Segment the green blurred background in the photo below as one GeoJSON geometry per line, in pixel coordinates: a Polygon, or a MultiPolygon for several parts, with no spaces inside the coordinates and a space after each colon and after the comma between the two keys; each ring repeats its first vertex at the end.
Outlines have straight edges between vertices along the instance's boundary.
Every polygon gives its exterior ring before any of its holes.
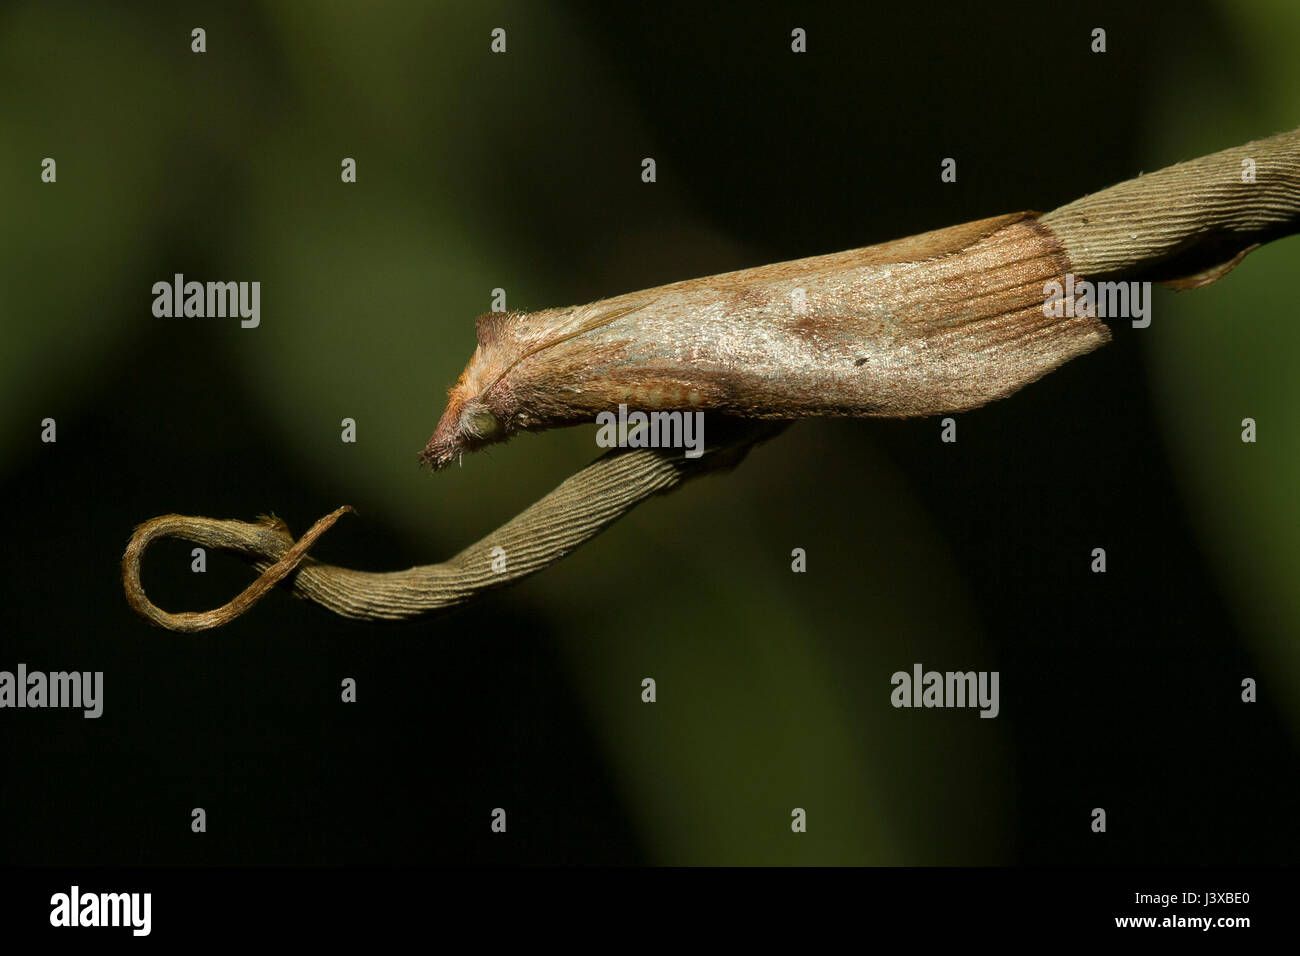
{"type": "MultiPolygon", "coordinates": [[[[903,864],[1294,861],[1300,685],[1295,355],[1300,338],[1288,298],[1300,239],[1264,247],[1222,283],[1194,293],[1157,292],[1150,330],[1117,329],[1115,342],[997,405],[960,417],[958,445],[940,445],[937,421],[803,423],[755,451],[742,467],[649,503],[549,571],[452,615],[400,628],[349,623],[277,593],[223,632],[184,637],[154,630],[128,612],[117,577],[120,552],[134,524],[167,511],[247,519],[274,510],[297,532],[340,503],[357,507],[314,552],[332,562],[378,571],[443,559],[508,518],[595,456],[594,426],[519,438],[433,478],[416,465],[497,286],[515,309],[573,304],[677,279],[849,248],[1027,207],[1044,210],[1143,171],[1298,125],[1300,10],[1288,2],[893,8],[856,4],[615,6],[593,3],[9,4],[0,14],[0,169],[6,221],[0,265],[0,447],[6,510],[2,667],[105,670],[104,718],[24,711],[4,715],[0,853],[16,863],[566,862],[903,864]],[[891,708],[889,676],[913,665],[1001,671],[1001,716],[891,708]],[[262,323],[153,317],[151,285],[178,272],[197,280],[260,280],[262,323]],[[491,808],[508,809],[508,835],[488,833],[491,808]],[[339,680],[357,678],[359,703],[339,704],[339,680]],[[1237,699],[1245,676],[1260,681],[1258,705],[1237,699]],[[1087,571],[1095,546],[1108,549],[1108,575],[1087,571]],[[1104,838],[1087,828],[1095,806],[1111,814],[1104,838]],[[957,158],[958,183],[939,183],[939,161],[957,158]],[[208,810],[209,833],[189,833],[194,806],[208,810]],[[808,30],[808,54],[789,52],[794,26],[808,30]],[[507,29],[508,53],[489,53],[492,28],[507,29]],[[341,158],[357,159],[358,183],[340,183],[341,158]],[[791,808],[807,809],[808,833],[790,833],[791,808]],[[1257,445],[1238,439],[1245,416],[1260,423],[1257,445]],[[339,442],[341,418],[358,421],[357,444],[339,442]],[[792,548],[808,550],[808,573],[790,573],[792,548]],[[1107,29],[1108,53],[1088,52],[1095,26],[1107,29]],[[58,420],[58,443],[39,442],[45,416],[58,420]],[[45,156],[57,159],[57,184],[39,182],[45,156]],[[207,30],[207,53],[190,52],[191,28],[207,30]],[[658,680],[658,703],[639,700],[645,676],[658,680]],[[640,181],[644,156],[656,158],[658,182],[640,181]]],[[[250,578],[239,561],[211,554],[207,575],[190,574],[188,546],[159,544],[145,567],[151,597],[172,611],[220,605],[250,578]]]]}

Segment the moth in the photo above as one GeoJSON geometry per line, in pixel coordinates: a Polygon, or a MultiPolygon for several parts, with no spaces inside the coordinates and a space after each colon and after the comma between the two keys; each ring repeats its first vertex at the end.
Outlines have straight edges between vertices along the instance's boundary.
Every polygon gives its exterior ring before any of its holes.
{"type": "Polygon", "coordinates": [[[868,247],[673,283],[580,306],[529,312],[489,313],[476,320],[477,349],[449,395],[447,407],[420,458],[437,471],[470,452],[520,433],[595,421],[596,414],[626,406],[644,411],[700,411],[748,419],[791,420],[813,417],[915,417],[968,410],[1003,397],[1109,340],[1109,330],[1095,315],[1050,316],[1043,307],[1048,282],[1064,282],[1072,267],[1065,249],[1034,212],[1021,212],[950,227],[868,247]]]}
{"type": "Polygon", "coordinates": [[[450,394],[447,408],[421,457],[435,469],[519,432],[581,423],[623,404],[644,412],[713,412],[723,416],[723,439],[697,459],[666,456],[650,446],[601,456],[489,535],[444,562],[381,573],[354,571],[306,558],[310,547],[349,507],[324,516],[296,542],[278,518],[249,523],[179,515],[161,515],[137,527],[122,558],[123,586],[131,607],[154,624],[189,633],[221,626],[242,614],[278,583],[346,617],[367,620],[408,620],[453,607],[556,562],[641,502],[697,474],[734,466],[754,444],[780,431],[784,422],[806,417],[923,416],[970,409],[1010,394],[1109,339],[1109,331],[1091,308],[1061,308],[1061,292],[1075,275],[1107,281],[1128,278],[1188,289],[1215,283],[1263,243],[1300,231],[1300,135],[1297,129],[1149,173],[1075,200],[1045,215],[1027,212],[981,220],[865,248],[684,281],[573,308],[483,315],[477,322],[478,347],[450,394]],[[174,536],[241,554],[262,572],[238,597],[213,611],[169,614],[149,601],[140,582],[140,559],[152,539],[174,536]],[[507,568],[494,566],[498,550],[512,554],[507,568]]]}

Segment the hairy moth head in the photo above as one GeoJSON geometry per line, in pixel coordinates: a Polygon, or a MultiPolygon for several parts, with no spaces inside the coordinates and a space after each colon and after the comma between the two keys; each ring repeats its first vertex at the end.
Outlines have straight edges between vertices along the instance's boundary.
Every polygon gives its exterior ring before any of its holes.
{"type": "Polygon", "coordinates": [[[519,357],[518,350],[509,347],[504,327],[513,322],[520,322],[525,317],[510,313],[490,313],[480,317],[476,323],[479,343],[470,361],[457,382],[449,391],[448,404],[433,434],[421,455],[421,461],[438,471],[466,453],[508,438],[517,428],[511,388],[504,377],[519,357]]]}
{"type": "Polygon", "coordinates": [[[489,313],[479,317],[476,324],[478,346],[456,385],[450,390],[447,408],[420,458],[437,471],[468,452],[505,440],[522,430],[537,430],[588,420],[593,413],[585,401],[595,401],[600,389],[591,379],[598,377],[599,359],[619,346],[591,341],[588,335],[639,309],[643,303],[615,307],[599,304],[534,312],[489,313]]]}

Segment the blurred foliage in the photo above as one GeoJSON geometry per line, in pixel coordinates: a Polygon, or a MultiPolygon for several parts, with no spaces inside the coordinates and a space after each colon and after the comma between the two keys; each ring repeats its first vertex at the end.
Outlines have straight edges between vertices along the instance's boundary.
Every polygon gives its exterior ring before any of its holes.
{"type": "MultiPolygon", "coordinates": [[[[1295,373],[1300,337],[1292,296],[1300,238],[1294,236],[1257,249],[1227,278],[1197,293],[1165,293],[1157,302],[1159,320],[1144,338],[1153,372],[1153,385],[1187,499],[1186,506],[1226,587],[1257,655],[1260,692],[1274,695],[1300,731],[1300,603],[1296,598],[1300,567],[1300,451],[1294,426],[1300,402],[1300,377],[1295,373]],[[1242,419],[1257,422],[1257,443],[1242,443],[1242,419]]],[[[1293,43],[1300,32],[1300,7],[1286,0],[1267,0],[1252,4],[1221,3],[1218,13],[1234,41],[1252,52],[1226,84],[1220,72],[1204,70],[1208,49],[1192,45],[1164,63],[1150,109],[1150,137],[1144,148],[1152,169],[1172,157],[1188,158],[1295,127],[1300,93],[1300,62],[1293,43]]]]}
{"type": "MultiPolygon", "coordinates": [[[[689,137],[674,140],[639,89],[650,81],[574,9],[523,3],[425,5],[273,2],[186,9],[14,3],[0,13],[0,169],[9,226],[0,237],[0,307],[9,322],[0,363],[0,462],[14,470],[33,455],[33,421],[111,403],[118,376],[147,376],[157,403],[127,410],[159,431],[205,440],[184,410],[205,371],[258,409],[230,426],[258,432],[296,462],[295,480],[316,497],[353,505],[403,551],[434,561],[505,520],[595,454],[591,428],[522,438],[431,479],[414,462],[474,344],[472,320],[501,286],[515,309],[568,304],[676,278],[765,262],[775,252],[730,229],[698,181],[684,185],[673,170],[693,153],[689,137]],[[149,287],[179,271],[198,279],[260,279],[262,326],[154,320],[149,287]],[[143,339],[158,343],[167,361],[136,370],[121,365],[143,339]],[[649,195],[637,180],[641,155],[660,157],[660,181],[649,195]],[[509,25],[509,56],[485,56],[490,27],[509,25]],[[39,160],[58,158],[58,187],[39,184],[39,160]],[[360,423],[356,447],[337,441],[344,415],[360,423]],[[342,156],[358,159],[357,185],[338,183],[342,156]],[[203,58],[187,48],[195,22],[209,31],[203,58]]],[[[988,669],[991,647],[945,528],[861,424],[797,426],[726,477],[711,477],[641,508],[594,544],[497,599],[553,634],[648,858],[671,863],[998,863],[1010,854],[1015,778],[1007,742],[1023,715],[982,722],[969,712],[897,712],[888,705],[888,675],[913,663],[988,669]],[[810,811],[807,836],[793,841],[784,822],[796,805],[810,811]],[[658,679],[659,703],[646,708],[637,694],[642,676],[658,679]],[[812,574],[790,574],[790,548],[807,548],[812,574]]],[[[1300,668],[1292,594],[1300,537],[1291,533],[1297,460],[1280,424],[1300,398],[1288,363],[1300,334],[1286,315],[1291,246],[1255,252],[1236,275],[1204,292],[1160,299],[1147,342],[1167,423],[1212,551],[1256,630],[1261,662],[1300,668]],[[1261,444],[1241,446],[1236,422],[1248,413],[1260,421],[1261,444]]],[[[1282,1],[1223,9],[1255,71],[1230,88],[1202,71],[1195,53],[1163,65],[1142,148],[1151,168],[1295,124],[1297,11],[1282,1]]],[[[1000,149],[1005,191],[966,199],[899,200],[887,176],[853,182],[843,209],[786,213],[820,238],[800,255],[842,248],[844,222],[855,223],[858,244],[1034,203],[1031,196],[981,211],[959,204],[1016,195],[1017,164],[1037,166],[994,121],[944,105],[963,135],[1000,149]]],[[[851,135],[832,127],[813,135],[783,112],[775,135],[804,179],[823,162],[817,140],[851,135]]],[[[270,509],[310,522],[252,462],[239,470],[243,519],[270,509]]],[[[202,511],[228,466],[214,459],[211,473],[178,475],[157,510],[202,511]]],[[[879,163],[920,168],[905,151],[909,124],[926,122],[905,99],[879,110],[896,131],[879,163]]],[[[725,141],[729,112],[763,106],[711,101],[687,79],[673,87],[725,141]]],[[[1122,112],[1134,93],[1116,80],[1085,113],[1122,112]]],[[[1036,193],[1066,200],[1083,191],[1063,172],[1036,193]]],[[[770,200],[798,205],[805,185],[773,180],[770,200]]],[[[433,641],[475,639],[440,621],[424,629],[433,641]]],[[[925,96],[977,94],[949,75],[925,96]]],[[[863,106],[853,135],[868,136],[876,109],[863,106]]],[[[763,154],[760,170],[782,169],[786,156],[763,154]]],[[[862,83],[883,89],[890,62],[862,83]]],[[[1074,93],[1095,81],[1071,73],[1074,93]]],[[[353,564],[327,543],[324,558],[353,564]]]]}

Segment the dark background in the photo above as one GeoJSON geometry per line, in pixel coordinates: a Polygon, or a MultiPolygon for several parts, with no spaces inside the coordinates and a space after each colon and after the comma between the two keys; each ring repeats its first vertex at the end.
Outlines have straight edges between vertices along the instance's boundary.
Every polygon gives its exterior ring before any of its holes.
{"type": "MultiPolygon", "coordinates": [[[[247,519],[274,510],[297,532],[342,502],[358,507],[315,550],[322,559],[376,571],[443,559],[523,507],[595,455],[589,428],[523,438],[432,478],[415,464],[497,285],[522,309],[580,302],[673,280],[843,249],[1024,208],[1045,210],[1142,171],[1294,126],[1289,14],[1196,3],[1161,6],[619,5],[588,3],[451,8],[249,5],[9,7],[0,51],[6,208],[3,618],[1,668],[105,671],[105,716],[26,710],[0,713],[0,859],[17,864],[266,863],[1277,863],[1297,858],[1296,515],[1276,504],[1294,497],[1294,394],[1257,364],[1295,344],[1283,276],[1296,267],[1296,239],[1276,243],[1204,293],[1157,293],[1151,330],[1114,325],[1115,341],[998,404],[958,417],[958,444],[940,444],[937,420],[799,423],[729,475],[704,479],[647,505],[553,569],[446,617],[408,626],[357,625],[276,592],[225,630],[187,637],[153,629],[126,608],[117,564],[133,525],[167,511],[247,519]],[[1001,671],[1001,716],[891,708],[889,675],[912,666],[1001,671]],[[152,317],[150,285],[179,271],[194,279],[262,280],[262,325],[152,317]],[[1243,415],[1261,419],[1259,450],[1238,440],[1243,415]],[[358,158],[358,184],[339,183],[340,157],[358,158]],[[358,419],[358,444],[338,442],[341,417],[358,419]],[[790,808],[808,809],[808,834],[789,833],[790,808]],[[508,54],[488,53],[492,27],[508,29],[508,54]],[[39,183],[41,157],[58,159],[58,183],[39,183]],[[791,548],[808,549],[808,574],[789,573],[791,548]],[[1240,702],[1241,678],[1259,680],[1260,703],[1240,702]],[[488,831],[492,807],[508,809],[508,834],[488,831]],[[207,54],[188,51],[192,26],[208,29],[207,54]],[[790,53],[791,27],[808,30],[809,53],[790,53]],[[658,679],[659,703],[640,703],[642,677],[658,679]],[[941,158],[958,159],[958,183],[939,182],[941,158]],[[657,158],[658,183],[640,182],[641,157],[657,158]],[[358,703],[339,703],[342,678],[358,680],[358,703]],[[57,444],[39,442],[43,417],[58,420],[57,444]],[[1092,27],[1107,29],[1108,52],[1089,52],[1092,27]],[[190,832],[191,808],[207,809],[208,833],[190,832]],[[1096,546],[1107,548],[1109,572],[1088,572],[1096,546]],[[1108,832],[1090,832],[1091,808],[1107,809],[1108,832]]],[[[189,546],[164,542],[149,553],[144,580],[155,603],[172,610],[216,607],[250,580],[238,560],[210,553],[205,576],[190,573],[189,546]]]]}

